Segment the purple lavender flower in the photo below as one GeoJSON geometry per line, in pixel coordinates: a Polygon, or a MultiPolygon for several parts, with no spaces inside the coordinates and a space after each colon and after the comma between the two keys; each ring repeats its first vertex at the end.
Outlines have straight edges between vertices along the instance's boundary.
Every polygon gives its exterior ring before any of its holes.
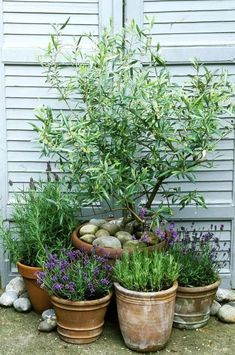
{"type": "Polygon", "coordinates": [[[132,240],[136,240],[136,237],[137,236],[133,235],[131,236],[132,240]]]}
{"type": "Polygon", "coordinates": [[[59,283],[55,283],[52,287],[54,291],[62,291],[64,289],[64,285],[63,285],[59,283]]]}
{"type": "Polygon", "coordinates": [[[95,277],[99,275],[100,271],[99,265],[98,267],[97,265],[93,271],[93,276],[95,277]]]}
{"type": "Polygon", "coordinates": [[[148,236],[146,232],[145,231],[143,235],[142,235],[140,240],[145,243],[148,243],[149,239],[148,240],[148,236]]]}
{"type": "Polygon", "coordinates": [[[100,282],[103,286],[107,286],[111,283],[110,282],[107,278],[102,278],[100,281],[100,282]]]}
{"type": "Polygon", "coordinates": [[[143,220],[144,219],[146,215],[147,209],[143,207],[141,207],[141,209],[139,213],[140,218],[143,220]]]}

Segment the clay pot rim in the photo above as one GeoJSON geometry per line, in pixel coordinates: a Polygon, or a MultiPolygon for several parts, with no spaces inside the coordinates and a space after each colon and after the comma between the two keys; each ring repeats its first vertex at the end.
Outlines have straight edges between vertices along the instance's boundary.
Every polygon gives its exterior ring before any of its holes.
{"type": "Polygon", "coordinates": [[[52,301],[56,302],[61,304],[74,306],[79,305],[77,306],[88,305],[94,305],[101,304],[111,299],[113,292],[109,292],[108,294],[101,298],[93,300],[75,301],[73,301],[65,299],[52,295],[50,296],[52,301]]]}
{"type": "Polygon", "coordinates": [[[22,269],[26,269],[24,268],[31,269],[32,271],[36,270],[34,271],[41,271],[42,269],[42,267],[30,266],[29,266],[26,264],[24,264],[19,261],[17,261],[16,265],[20,267],[22,269]]]}
{"type": "Polygon", "coordinates": [[[167,295],[172,293],[177,290],[178,286],[178,282],[176,280],[171,287],[166,290],[157,291],[149,292],[141,292],[127,289],[120,285],[118,282],[114,282],[114,286],[118,291],[123,293],[131,297],[133,297],[144,298],[149,297],[149,298],[158,296],[161,297],[167,296],[167,295]]]}
{"type": "Polygon", "coordinates": [[[219,287],[220,283],[221,283],[221,279],[218,279],[217,281],[212,284],[206,285],[207,286],[192,287],[188,287],[178,286],[178,290],[179,292],[196,293],[194,292],[198,293],[208,291],[213,289],[219,287]]]}

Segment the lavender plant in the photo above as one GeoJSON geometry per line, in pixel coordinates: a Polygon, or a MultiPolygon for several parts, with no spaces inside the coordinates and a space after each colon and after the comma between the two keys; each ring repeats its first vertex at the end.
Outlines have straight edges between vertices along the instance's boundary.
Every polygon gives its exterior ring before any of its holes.
{"type": "Polygon", "coordinates": [[[50,295],[54,295],[61,298],[73,301],[80,301],[98,299],[108,294],[112,288],[112,266],[108,263],[108,259],[105,257],[101,257],[96,254],[94,249],[91,255],[88,255],[85,251],[73,250],[64,250],[59,254],[50,254],[44,266],[44,271],[37,273],[38,282],[42,288],[46,289],[50,295]]]}
{"type": "Polygon", "coordinates": [[[68,107],[58,114],[49,107],[42,107],[37,110],[37,117],[42,126],[34,125],[34,129],[38,132],[38,139],[42,145],[42,150],[45,155],[56,154],[61,168],[77,189],[84,192],[84,202],[89,203],[102,202],[111,209],[114,201],[114,208],[123,210],[124,217],[123,226],[134,220],[140,226],[144,221],[139,214],[139,203],[143,206],[148,216],[153,222],[153,228],[166,218],[173,214],[173,204],[183,208],[189,204],[195,204],[206,207],[203,196],[196,191],[182,192],[177,183],[172,187],[166,183],[172,178],[195,182],[194,173],[198,166],[211,167],[207,159],[207,154],[215,151],[217,145],[233,128],[230,121],[222,117],[230,117],[235,109],[231,99],[233,91],[226,74],[213,73],[195,61],[193,65],[195,73],[189,76],[186,85],[178,86],[173,83],[164,61],[159,52],[159,45],[154,47],[150,35],[133,22],[115,35],[108,29],[104,30],[98,43],[91,35],[85,35],[75,39],[73,46],[63,44],[62,29],[57,27],[42,61],[47,77],[47,83],[57,90],[59,97],[68,107]],[[82,49],[83,37],[90,41],[94,50],[90,53],[82,49]],[[66,77],[63,62],[70,67],[70,76],[66,77]]]}
{"type": "MultiPolygon", "coordinates": [[[[180,286],[189,287],[199,287],[208,285],[214,283],[219,279],[219,271],[227,261],[229,253],[229,251],[221,253],[219,239],[215,234],[211,225],[211,229],[207,231],[203,231],[197,232],[194,228],[191,233],[183,227],[179,230],[176,237],[168,239],[169,251],[174,257],[180,266],[180,270],[178,280],[180,286]]],[[[223,230],[223,224],[219,229],[223,230]]]]}
{"type": "Polygon", "coordinates": [[[115,265],[113,270],[114,276],[114,280],[119,283],[124,287],[131,290],[142,292],[152,292],[164,290],[170,288],[177,279],[179,274],[179,267],[173,256],[167,253],[162,253],[154,251],[150,253],[146,250],[140,251],[137,250],[130,254],[125,253],[120,261],[119,259],[115,265]]]}

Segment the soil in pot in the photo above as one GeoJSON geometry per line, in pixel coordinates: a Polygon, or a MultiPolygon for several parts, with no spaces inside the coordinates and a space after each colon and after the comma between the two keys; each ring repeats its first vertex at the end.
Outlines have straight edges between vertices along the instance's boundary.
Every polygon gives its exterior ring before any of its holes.
{"type": "Polygon", "coordinates": [[[52,296],[51,301],[54,307],[56,313],[57,321],[57,330],[61,339],[69,343],[80,344],[85,344],[93,342],[97,340],[103,331],[104,319],[112,294],[110,294],[102,298],[96,300],[86,301],[71,301],[52,296]]]}
{"type": "Polygon", "coordinates": [[[216,293],[220,283],[220,280],[210,285],[202,287],[195,287],[191,288],[187,287],[178,287],[176,298],[174,321],[173,325],[177,328],[184,329],[195,329],[200,328],[206,325],[210,317],[210,309],[216,293]]]}
{"type": "Polygon", "coordinates": [[[147,352],[156,351],[164,348],[171,334],[174,314],[176,291],[178,285],[176,281],[170,289],[157,292],[137,292],[126,289],[119,284],[115,282],[115,291],[116,295],[118,316],[120,327],[126,346],[131,349],[140,352],[147,352]]]}
{"type": "Polygon", "coordinates": [[[19,262],[17,262],[17,266],[19,272],[23,278],[25,283],[27,292],[33,308],[36,313],[40,314],[45,310],[51,308],[51,305],[50,298],[47,292],[41,288],[40,287],[37,282],[37,281],[36,273],[43,270],[42,269],[37,267],[31,267],[23,264],[19,262]]]}

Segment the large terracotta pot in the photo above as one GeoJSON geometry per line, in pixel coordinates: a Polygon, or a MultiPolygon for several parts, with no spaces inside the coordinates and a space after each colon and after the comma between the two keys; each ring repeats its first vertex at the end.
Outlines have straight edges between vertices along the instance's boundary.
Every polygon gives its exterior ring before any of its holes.
{"type": "Polygon", "coordinates": [[[37,281],[36,273],[43,270],[42,269],[38,267],[31,267],[23,264],[17,261],[17,265],[19,273],[20,273],[24,280],[27,292],[33,308],[36,313],[40,314],[45,310],[51,308],[51,305],[49,296],[47,292],[41,288],[37,282],[37,281]]]}
{"type": "Polygon", "coordinates": [[[175,305],[176,291],[178,285],[176,281],[170,289],[157,292],[138,292],[129,290],[122,287],[119,283],[115,283],[115,291],[116,295],[118,316],[120,327],[126,346],[131,349],[140,352],[147,352],[160,350],[165,346],[171,334],[175,305]]]}
{"type": "MultiPolygon", "coordinates": [[[[96,247],[96,253],[101,256],[102,256],[106,255],[108,259],[109,259],[111,264],[114,264],[116,259],[120,259],[122,257],[123,253],[128,251],[120,248],[112,249],[114,248],[106,248],[96,247]]],[[[85,251],[90,255],[92,250],[93,246],[93,245],[83,241],[80,238],[79,232],[80,228],[84,225],[80,225],[73,231],[72,236],[72,243],[77,249],[85,251]]],[[[163,241],[153,246],[148,246],[148,251],[150,252],[154,250],[163,250],[166,246],[166,241],[163,241]]]]}
{"type": "Polygon", "coordinates": [[[98,339],[102,332],[103,331],[104,319],[112,295],[111,293],[106,296],[102,298],[96,300],[86,301],[71,301],[60,298],[53,296],[51,297],[51,301],[54,307],[56,313],[57,321],[57,330],[61,339],[69,343],[81,344],[85,344],[93,342],[98,339]]]}
{"type": "Polygon", "coordinates": [[[195,287],[191,288],[187,287],[178,287],[176,298],[176,302],[174,320],[173,326],[178,328],[185,329],[195,329],[200,328],[206,325],[210,317],[210,309],[217,290],[220,284],[220,280],[210,285],[202,287],[195,287]]]}

